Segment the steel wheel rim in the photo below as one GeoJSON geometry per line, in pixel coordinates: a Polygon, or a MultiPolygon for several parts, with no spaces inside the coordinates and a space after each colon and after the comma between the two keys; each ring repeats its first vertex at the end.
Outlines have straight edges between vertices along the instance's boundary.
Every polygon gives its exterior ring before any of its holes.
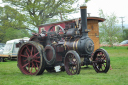
{"type": "Polygon", "coordinates": [[[37,75],[39,72],[42,65],[41,61],[42,63],[42,56],[39,50],[34,44],[29,43],[24,45],[23,45],[20,50],[18,56],[18,64],[20,69],[22,73],[30,75],[37,75]]]}
{"type": "Polygon", "coordinates": [[[96,71],[96,72],[100,73],[104,72],[105,73],[109,70],[110,64],[110,60],[108,54],[107,55],[105,51],[97,51],[94,58],[93,57],[93,61],[98,61],[98,63],[93,63],[93,66],[96,71]]]}
{"type": "Polygon", "coordinates": [[[71,53],[70,53],[66,56],[65,61],[65,69],[67,73],[67,74],[72,75],[77,74],[79,69],[78,60],[77,61],[76,56],[71,53]]]}

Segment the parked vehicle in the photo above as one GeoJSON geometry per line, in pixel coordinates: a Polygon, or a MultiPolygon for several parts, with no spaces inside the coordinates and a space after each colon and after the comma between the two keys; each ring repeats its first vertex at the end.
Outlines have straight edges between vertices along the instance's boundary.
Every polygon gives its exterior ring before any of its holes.
{"type": "Polygon", "coordinates": [[[0,48],[5,46],[5,43],[0,43],[0,48]]]}
{"type": "Polygon", "coordinates": [[[3,54],[5,43],[0,43],[0,54],[3,54]]]}
{"type": "Polygon", "coordinates": [[[128,46],[128,40],[125,40],[121,42],[120,45],[121,46],[128,46]]]}
{"type": "Polygon", "coordinates": [[[13,58],[17,58],[17,54],[19,49],[19,47],[16,47],[16,44],[20,42],[22,40],[26,41],[25,42],[29,40],[29,38],[27,37],[25,37],[23,38],[10,40],[6,42],[4,49],[2,54],[0,54],[0,62],[3,62],[5,58],[12,59],[13,58]]]}
{"type": "Polygon", "coordinates": [[[0,47],[0,54],[3,54],[4,48],[5,47],[0,47]]]}

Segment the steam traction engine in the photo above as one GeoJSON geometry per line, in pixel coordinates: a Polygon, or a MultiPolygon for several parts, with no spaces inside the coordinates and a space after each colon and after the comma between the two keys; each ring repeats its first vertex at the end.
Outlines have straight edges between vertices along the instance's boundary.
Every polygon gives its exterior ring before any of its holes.
{"type": "Polygon", "coordinates": [[[43,73],[45,69],[49,72],[56,71],[65,71],[70,75],[79,74],[81,66],[88,65],[93,65],[95,71],[99,73],[99,72],[104,73],[108,72],[110,65],[110,59],[108,54],[105,50],[101,49],[97,49],[93,54],[94,48],[94,44],[92,40],[88,37],[88,33],[89,31],[87,28],[87,15],[86,6],[82,6],[80,7],[81,11],[81,26],[82,30],[80,31],[79,32],[78,28],[71,28],[67,30],[65,30],[60,26],[59,25],[50,27],[48,31],[49,32],[43,31],[39,34],[33,34],[33,35],[28,42],[22,44],[20,47],[18,54],[18,66],[21,71],[23,74],[32,75],[38,75],[43,73]],[[54,29],[56,26],[57,31],[54,31],[54,29]],[[89,59],[92,57],[92,60],[89,59]],[[60,33],[61,31],[61,35],[60,33]]]}

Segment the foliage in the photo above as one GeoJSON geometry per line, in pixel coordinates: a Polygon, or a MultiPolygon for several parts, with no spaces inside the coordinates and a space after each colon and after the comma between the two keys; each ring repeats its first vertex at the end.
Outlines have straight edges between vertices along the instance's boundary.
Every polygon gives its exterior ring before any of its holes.
{"type": "Polygon", "coordinates": [[[37,27],[41,24],[43,24],[47,22],[47,21],[55,16],[59,16],[61,19],[62,21],[63,17],[67,16],[65,14],[69,13],[76,12],[75,9],[76,11],[77,7],[75,8],[72,7],[73,4],[79,1],[77,0],[3,0],[3,2],[8,3],[13,7],[17,7],[17,10],[20,10],[21,12],[26,14],[27,23],[32,25],[36,27],[37,27]]]}
{"type": "Polygon", "coordinates": [[[4,30],[10,27],[16,29],[29,29],[29,30],[31,29],[27,28],[26,24],[25,26],[24,23],[26,20],[25,15],[18,12],[16,9],[12,8],[11,7],[6,5],[5,7],[0,7],[0,28],[4,29],[4,30]]]}
{"type": "Polygon", "coordinates": [[[100,17],[102,17],[106,19],[103,23],[100,23],[100,28],[99,26],[100,30],[99,28],[100,34],[100,42],[108,42],[112,47],[113,45],[113,44],[120,41],[121,39],[122,41],[122,36],[121,38],[122,35],[121,28],[116,25],[118,23],[117,16],[116,18],[115,14],[112,13],[111,15],[105,15],[103,12],[103,10],[99,10],[100,14],[99,12],[100,17]]]}
{"type": "Polygon", "coordinates": [[[82,67],[79,75],[75,75],[71,76],[67,75],[66,72],[50,73],[49,73],[45,71],[42,75],[36,76],[31,76],[22,74],[17,66],[17,62],[16,61],[0,62],[0,85],[52,85],[66,85],[64,84],[71,85],[127,85],[128,81],[128,59],[127,54],[128,56],[128,49],[127,51],[126,47],[122,47],[122,49],[118,48],[118,47],[115,49],[111,47],[112,48],[108,47],[103,49],[106,49],[110,57],[112,70],[109,70],[108,73],[96,73],[91,65],[89,68],[82,67]]]}
{"type": "Polygon", "coordinates": [[[125,29],[123,30],[124,34],[123,36],[124,40],[128,40],[128,29],[125,29]]]}
{"type": "Polygon", "coordinates": [[[84,0],[86,4],[88,1],[91,1],[89,0],[84,0]]]}
{"type": "Polygon", "coordinates": [[[4,6],[6,7],[0,7],[0,42],[7,42],[5,41],[10,40],[16,38],[23,38],[21,37],[25,36],[25,34],[23,34],[25,31],[26,35],[26,37],[30,36],[29,35],[28,31],[26,29],[32,30],[28,28],[27,27],[24,23],[25,19],[24,15],[20,13],[16,10],[15,9],[8,6],[4,6]]]}
{"type": "MultiPolygon", "coordinates": [[[[78,2],[78,0],[2,0],[4,4],[5,3],[9,3],[4,7],[0,7],[0,42],[5,42],[6,40],[14,38],[19,37],[20,32],[24,30],[24,31],[28,32],[28,30],[33,31],[33,29],[36,30],[38,30],[34,28],[36,28],[41,24],[45,24],[47,22],[54,22],[58,20],[58,17],[60,17],[62,21],[63,20],[68,16],[66,15],[72,13],[77,12],[78,7],[72,7],[73,5],[74,4],[78,2]],[[30,28],[28,27],[33,26],[35,27],[30,28]],[[16,35],[17,33],[19,35],[16,35]],[[11,34],[6,34],[9,33],[11,34]],[[16,34],[14,34],[15,32],[16,34]],[[54,18],[55,17],[57,18],[54,18]],[[11,31],[12,30],[14,31],[11,31]],[[12,32],[14,33],[11,33],[12,32]]],[[[21,37],[24,36],[23,32],[21,36],[21,37]]],[[[86,2],[88,1],[90,0],[86,0],[86,2]]],[[[30,35],[25,35],[28,36],[30,35]]]]}
{"type": "Polygon", "coordinates": [[[4,43],[9,40],[21,38],[26,37],[30,37],[29,31],[28,31],[24,29],[18,29],[20,30],[17,29],[9,28],[4,31],[6,33],[3,33],[0,37],[1,41],[0,39],[0,42],[4,43]]]}
{"type": "Polygon", "coordinates": [[[11,28],[9,28],[4,32],[6,32],[3,38],[2,42],[5,42],[9,40],[21,38],[26,37],[30,37],[30,35],[28,31],[24,29],[19,29],[19,30],[11,28]]]}

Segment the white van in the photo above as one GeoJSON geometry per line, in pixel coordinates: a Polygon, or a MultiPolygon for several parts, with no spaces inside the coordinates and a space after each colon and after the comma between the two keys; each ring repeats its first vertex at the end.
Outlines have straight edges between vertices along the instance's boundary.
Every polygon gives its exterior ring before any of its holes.
{"type": "Polygon", "coordinates": [[[4,54],[0,55],[0,61],[4,61],[4,58],[16,58],[17,56],[17,52],[18,54],[19,47],[16,47],[16,44],[20,42],[22,40],[24,40],[24,42],[29,41],[30,38],[26,37],[23,38],[10,40],[6,42],[3,53],[4,54]]]}

